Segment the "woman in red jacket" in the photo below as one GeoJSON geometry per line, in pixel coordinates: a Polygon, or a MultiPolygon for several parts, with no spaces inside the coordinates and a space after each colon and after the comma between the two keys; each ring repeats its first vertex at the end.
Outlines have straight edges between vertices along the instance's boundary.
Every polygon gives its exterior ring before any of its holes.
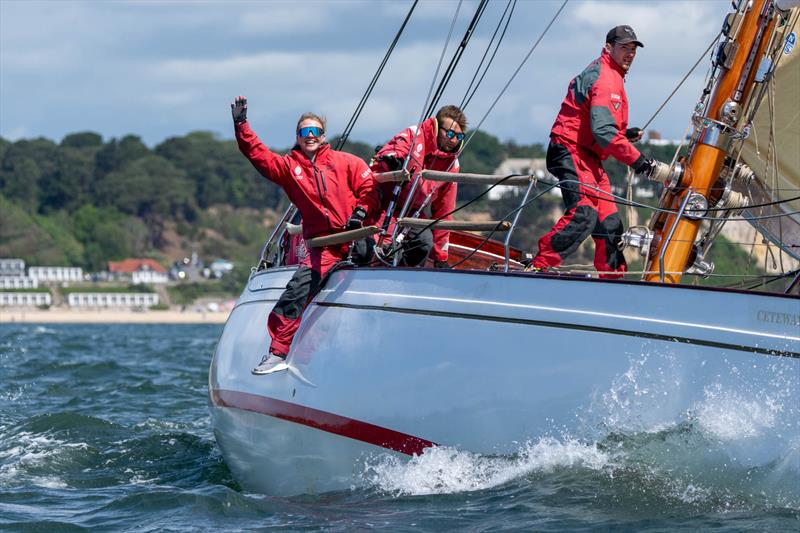
{"type": "MultiPolygon", "coordinates": [[[[282,187],[293,204],[299,209],[303,222],[303,235],[305,239],[360,227],[368,215],[377,211],[380,202],[372,172],[362,160],[350,154],[333,150],[325,141],[325,120],[314,113],[305,113],[298,119],[295,146],[286,156],[273,153],[260,141],[247,122],[247,102],[245,97],[239,95],[231,105],[236,137],[240,150],[263,176],[282,187]]],[[[253,374],[266,374],[286,369],[285,359],[305,308],[319,290],[321,280],[334,264],[346,258],[349,246],[345,244],[310,249],[268,317],[268,329],[272,340],[267,354],[253,370],[253,374]]]]}

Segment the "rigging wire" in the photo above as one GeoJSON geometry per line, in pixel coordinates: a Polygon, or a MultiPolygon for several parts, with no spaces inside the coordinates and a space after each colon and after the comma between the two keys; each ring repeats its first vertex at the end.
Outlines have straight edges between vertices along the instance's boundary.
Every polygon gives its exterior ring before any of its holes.
{"type": "MultiPolygon", "coordinates": [[[[460,51],[457,51],[452,60],[448,70],[454,69],[458,61],[456,57],[457,55],[459,60],[462,52],[474,31],[474,27],[482,16],[486,3],[482,2],[478,8],[472,22],[466,32],[461,45],[460,51]]],[[[471,87],[480,70],[493,41],[513,1],[514,7],[516,4],[516,0],[509,0],[492,37],[476,70],[470,83],[471,87]]],[[[495,56],[505,33],[513,13],[513,6],[507,18],[505,27],[492,55],[481,77],[469,98],[471,99],[483,79],[495,56]]],[[[434,101],[430,105],[426,116],[431,116],[446,85],[451,77],[447,74],[443,79],[437,92],[437,96],[434,101]]],[[[429,200],[442,184],[438,184],[432,192],[428,196],[429,200]]],[[[462,100],[461,109],[465,109],[465,105],[462,100]]],[[[468,94],[470,89],[468,86],[467,92],[468,94]]],[[[415,212],[414,217],[419,215],[415,212]]],[[[459,153],[463,153],[463,148],[459,153]]]]}
{"type": "Polygon", "coordinates": [[[488,0],[481,0],[470,23],[467,28],[458,47],[457,47],[434,95],[430,102],[424,117],[432,116],[436,107],[444,92],[467,46],[488,4],[488,0]]]}
{"type": "MultiPolygon", "coordinates": [[[[417,124],[421,124],[425,116],[425,111],[431,98],[434,86],[458,17],[463,0],[459,0],[446,38],[428,92],[424,101],[422,111],[417,124]]],[[[392,193],[392,197],[385,212],[380,239],[378,245],[382,242],[384,234],[389,226],[395,203],[398,199],[404,185],[397,182],[392,193]]],[[[411,184],[410,190],[402,207],[400,212],[402,216],[406,212],[411,201],[416,193],[416,187],[419,180],[419,174],[411,184]]],[[[410,149],[403,161],[402,170],[406,171],[414,150],[410,149]]],[[[414,147],[421,128],[417,126],[413,128],[414,134],[411,140],[410,147],[414,147]]],[[[397,226],[390,237],[394,240],[396,235],[397,226]]]]}
{"type": "MultiPolygon", "coordinates": [[[[513,177],[524,176],[521,174],[508,174],[490,186],[483,192],[462,205],[432,221],[416,231],[420,233],[432,227],[438,222],[467,207],[489,193],[493,189],[513,177]]],[[[564,180],[560,182],[551,184],[539,194],[504,215],[500,220],[507,220],[519,211],[527,207],[547,192],[555,188],[561,188],[570,183],[580,183],[576,180],[564,180]]],[[[616,200],[608,200],[607,196],[602,197],[584,193],[588,197],[604,199],[622,205],[628,205],[666,213],[675,214],[677,210],[659,208],[636,202],[630,202],[614,194],[607,195],[616,200]]],[[[776,214],[772,215],[764,215],[751,218],[756,220],[780,217],[784,214],[776,214]]],[[[399,251],[400,246],[396,245],[386,253],[386,257],[390,257],[399,251]]],[[[492,230],[488,238],[477,247],[476,251],[488,241],[496,230],[492,230]]],[[[717,217],[699,216],[698,219],[707,220],[718,220],[717,217]]],[[[593,189],[599,192],[604,192],[599,188],[583,184],[587,188],[593,189]]],[[[783,201],[787,202],[797,200],[800,196],[783,201]]],[[[732,208],[721,208],[717,210],[735,210],[732,208]]],[[[462,263],[460,262],[450,266],[454,268],[462,263]]],[[[788,214],[800,214],[799,211],[788,214]]],[[[760,205],[748,206],[751,207],[760,207],[760,205]]],[[[770,205],[775,202],[771,203],[761,205],[770,205]]]]}
{"type": "MultiPolygon", "coordinates": [[[[417,124],[421,124],[425,117],[425,111],[430,101],[434,86],[440,69],[458,17],[463,0],[459,0],[441,54],[425,100],[423,104],[422,112],[417,124]]],[[[396,184],[394,188],[390,202],[385,214],[383,229],[379,243],[382,242],[384,233],[388,226],[391,218],[394,207],[394,202],[398,199],[403,186],[402,184],[396,184]]],[[[419,180],[419,174],[411,184],[410,190],[402,207],[400,212],[401,216],[406,213],[411,201],[416,193],[416,187],[419,180]]],[[[403,161],[402,170],[406,170],[413,153],[415,153],[410,149],[403,161]]],[[[410,147],[414,147],[421,128],[418,126],[414,128],[414,134],[411,140],[410,147]]],[[[397,225],[390,238],[395,239],[397,229],[397,225]]]]}
{"type": "MultiPolygon", "coordinates": [[[[565,0],[561,7],[543,33],[526,56],[522,63],[517,69],[490,107],[475,129],[477,131],[522,67],[565,6],[568,0],[565,0]]],[[[718,34],[685,76],[648,121],[643,129],[647,127],[652,122],[683,84],[718,40],[720,35],[718,34]]],[[[468,202],[445,215],[433,221],[418,231],[423,231],[431,227],[438,221],[466,207],[481,198],[493,188],[512,176],[519,176],[515,174],[505,177],[490,187],[485,191],[468,202]]],[[[614,194],[610,195],[615,198],[614,202],[618,204],[644,208],[662,212],[675,213],[677,210],[661,209],[636,202],[624,200],[614,194]]],[[[483,79],[499,46],[500,41],[495,48],[494,53],[487,64],[483,74],[468,99],[465,93],[465,99],[462,103],[462,108],[466,106],[474,95],[481,80],[483,79]]],[[[527,202],[522,206],[515,209],[503,217],[503,220],[507,218],[528,205],[556,186],[561,187],[561,183],[550,187],[527,202]]],[[[800,197],[785,200],[748,206],[744,209],[752,209],[785,203],[800,199],[800,197]]],[[[477,74],[480,70],[486,56],[497,33],[497,28],[494,34],[473,78],[467,91],[468,95],[477,74]]],[[[489,235],[473,252],[452,267],[460,265],[480,249],[490,238],[495,231],[492,231],[489,235]]],[[[741,208],[712,208],[705,210],[708,212],[723,212],[728,211],[741,210],[741,208]]],[[[750,217],[754,220],[772,218],[785,216],[785,213],[778,215],[771,215],[756,217],[750,217]]],[[[440,89],[437,93],[437,100],[441,95],[444,85],[440,85],[440,89]]],[[[697,217],[708,220],[718,220],[718,217],[697,217]]],[[[464,144],[463,151],[471,139],[474,132],[464,144]]],[[[504,35],[510,20],[510,14],[503,32],[504,35]]],[[[505,14],[505,10],[498,24],[498,30],[505,14]]],[[[448,80],[452,72],[448,68],[449,74],[446,79],[448,80]]],[[[431,107],[435,106],[434,101],[431,101],[431,107]]],[[[390,255],[398,250],[393,250],[390,255]]],[[[508,10],[508,4],[505,9],[508,10]]],[[[788,213],[791,215],[797,213],[788,213]]],[[[432,113],[431,109],[428,114],[432,113]]]]}
{"type": "Polygon", "coordinates": [[[515,9],[517,0],[508,0],[506,7],[498,22],[498,24],[489,42],[472,79],[470,82],[460,105],[461,110],[467,109],[466,108],[482,82],[490,67],[504,38],[515,9]],[[504,19],[506,20],[503,30],[491,56],[476,84],[475,82],[476,78],[482,67],[483,63],[502,24],[504,19]],[[511,7],[507,19],[506,14],[511,7]]]}
{"type": "MultiPolygon", "coordinates": [[[[478,24],[483,15],[485,9],[488,4],[488,0],[482,0],[478,6],[459,46],[453,56],[443,76],[439,86],[434,94],[433,98],[428,93],[428,98],[430,102],[427,109],[420,118],[419,124],[425,117],[433,115],[434,111],[460,60],[462,55],[478,24]]],[[[435,80],[441,65],[441,61],[447,48],[453,28],[459,12],[461,3],[460,1],[450,28],[450,33],[445,43],[445,47],[434,77],[435,80]]],[[[416,179],[411,187],[411,191],[407,197],[406,204],[402,208],[401,213],[406,211],[406,207],[416,195],[416,179]]],[[[410,146],[414,146],[419,129],[417,127],[410,146]]],[[[438,190],[441,184],[439,184],[428,196],[428,200],[438,190]]],[[[403,167],[405,169],[412,153],[409,154],[404,161],[403,167]]],[[[419,213],[419,208],[413,216],[417,217],[419,213]]],[[[387,212],[386,220],[388,221],[390,214],[387,212]]],[[[486,55],[484,52],[484,58],[481,59],[481,65],[486,55]]],[[[474,82],[477,71],[473,78],[474,82]]],[[[455,159],[451,165],[455,163],[455,159]]],[[[395,190],[399,193],[399,189],[395,190]]],[[[506,10],[509,9],[507,5],[506,10]]]]}
{"type": "Polygon", "coordinates": [[[709,52],[722,34],[721,30],[714,38],[709,45],[707,49],[703,52],[695,63],[666,99],[645,124],[642,128],[643,131],[648,127],[675,94],[709,52]]]}
{"type": "MultiPolygon", "coordinates": [[[[465,140],[459,154],[463,153],[480,127],[513,81],[559,16],[569,1],[570,0],[564,0],[561,5],[537,39],[505,85],[501,90],[489,108],[485,113],[471,134],[465,140]]],[[[403,168],[405,169],[411,154],[409,153],[404,162],[403,168]]],[[[415,192],[413,185],[412,190],[408,197],[411,198],[415,192]]],[[[455,17],[447,40],[449,41],[455,19],[455,17]]],[[[397,253],[397,244],[390,254],[397,253]]],[[[413,146],[416,139],[417,132],[416,132],[411,144],[413,146]]],[[[419,117],[421,122],[425,115],[419,117]]],[[[483,196],[482,194],[477,197],[474,200],[483,196]]],[[[439,66],[437,66],[437,76],[438,74],[439,66]]],[[[452,167],[456,160],[450,165],[452,167]]],[[[461,2],[458,4],[460,9],[461,2]]],[[[456,15],[459,13],[457,8],[456,15]]],[[[441,57],[439,64],[441,66],[441,57]]],[[[443,50],[442,56],[445,54],[443,50]]]]}
{"type": "MultiPolygon", "coordinates": [[[[426,110],[431,99],[435,82],[442,64],[443,60],[445,54],[454,29],[463,0],[460,0],[452,20],[448,34],[446,39],[432,80],[417,124],[421,124],[426,116],[426,110]]],[[[409,149],[409,153],[404,160],[403,167],[404,171],[407,167],[408,163],[413,152],[409,149]]],[[[411,141],[410,146],[414,147],[420,127],[416,127],[414,136],[411,141]]]]}
{"type": "Polygon", "coordinates": [[[537,39],[533,45],[492,103],[470,135],[464,140],[464,144],[460,153],[463,153],[466,148],[485,120],[494,108],[530,57],[536,49],[541,41],[555,22],[570,0],[564,0],[559,8],[537,39]]]}
{"type": "MultiPolygon", "coordinates": [[[[769,193],[771,188],[773,198],[777,189],[779,160],[778,153],[778,146],[776,142],[777,135],[775,127],[775,120],[776,104],[775,99],[776,81],[775,74],[785,54],[780,53],[786,42],[786,33],[793,30],[800,18],[800,11],[796,11],[794,16],[787,16],[783,31],[774,35],[780,35],[773,43],[772,55],[777,54],[774,64],[771,69],[768,82],[761,87],[751,110],[748,123],[752,124],[765,95],[768,102],[769,130],[766,163],[767,167],[766,172],[772,182],[771,187],[767,185],[767,176],[760,180],[769,193]]],[[[778,243],[784,242],[784,226],[782,217],[777,223],[778,243]]],[[[774,231],[765,228],[756,228],[766,239],[773,240],[774,231]]],[[[784,270],[784,253],[778,253],[778,259],[782,270],[784,270]]],[[[740,152],[736,159],[740,156],[745,144],[741,143],[740,152]]],[[[774,266],[775,262],[774,255],[771,254],[774,266]]],[[[756,137],[756,150],[758,153],[758,146],[756,137]]],[[[778,249],[783,248],[779,243],[778,249]]]]}
{"type": "MultiPolygon", "coordinates": [[[[555,188],[565,188],[564,186],[571,183],[580,184],[585,188],[594,190],[603,193],[603,195],[595,195],[588,193],[582,193],[585,197],[610,201],[618,205],[636,207],[647,209],[657,212],[661,212],[669,214],[676,214],[679,210],[661,208],[638,202],[628,200],[618,195],[606,193],[597,187],[586,184],[582,184],[577,180],[565,179],[551,185],[550,189],[555,188]]],[[[800,195],[782,200],[751,205],[744,208],[709,208],[704,211],[709,212],[719,212],[736,211],[746,209],[746,210],[793,202],[800,199],[800,195]]],[[[521,176],[520,174],[511,174],[499,180],[485,191],[474,199],[446,214],[442,218],[449,216],[462,209],[485,194],[490,190],[512,177],[521,176]]],[[[777,218],[782,216],[800,213],[800,211],[773,215],[753,216],[753,220],[772,218],[777,218]]],[[[718,217],[701,216],[697,219],[710,220],[717,220],[718,217]]],[[[513,211],[502,218],[505,219],[517,211],[513,211]]],[[[529,200],[525,205],[529,205],[534,200],[529,200]]]]}
{"type": "MultiPolygon", "coordinates": [[[[354,112],[338,140],[334,149],[338,150],[342,149],[350,134],[377,82],[384,68],[407,24],[419,0],[414,0],[405,18],[388,49],[383,59],[354,112]]],[[[290,202],[282,220],[286,220],[293,219],[298,213],[297,208],[290,202]]],[[[264,245],[259,261],[263,260],[264,256],[267,252],[272,237],[264,245]]],[[[273,236],[278,235],[277,228],[273,233],[273,236]]]]}
{"type": "MultiPolygon", "coordinates": [[[[592,189],[599,192],[603,192],[604,196],[593,195],[588,193],[582,193],[585,197],[605,200],[610,201],[618,205],[638,207],[668,214],[676,214],[679,210],[661,208],[638,202],[628,202],[628,200],[612,193],[606,193],[599,188],[586,184],[581,184],[584,188],[592,189]]],[[[736,208],[709,208],[703,210],[707,212],[722,212],[746,210],[793,202],[793,201],[800,200],[800,196],[759,204],[754,204],[749,206],[736,208]]],[[[777,218],[789,215],[800,213],[799,211],[780,214],[748,217],[754,220],[773,218],[777,218]]],[[[576,180],[565,180],[553,185],[562,189],[562,184],[566,184],[571,182],[580,183],[576,180]]],[[[717,220],[719,217],[698,216],[697,219],[708,220],[717,220]]]]}
{"type": "MultiPolygon", "coordinates": [[[[503,183],[513,177],[523,176],[520,174],[509,174],[490,186],[484,191],[462,205],[443,215],[436,219],[433,219],[428,225],[414,231],[419,234],[430,228],[438,222],[467,207],[489,193],[493,188],[503,183]]],[[[397,253],[401,249],[401,245],[397,243],[386,253],[386,257],[390,257],[397,253]]]]}
{"type": "Polygon", "coordinates": [[[414,0],[404,20],[389,47],[384,57],[377,70],[344,130],[337,142],[334,150],[340,150],[346,142],[377,82],[409,20],[419,0],[414,0]]]}
{"type": "MultiPolygon", "coordinates": [[[[676,214],[677,210],[660,208],[637,202],[629,202],[625,199],[612,193],[608,194],[599,188],[585,184],[581,184],[586,188],[601,192],[605,195],[603,196],[582,193],[588,197],[611,201],[616,204],[642,208],[670,214],[676,214]]],[[[493,189],[513,177],[525,176],[523,174],[508,174],[490,186],[483,192],[449,212],[433,220],[425,226],[415,231],[419,233],[431,228],[438,222],[464,209],[487,194],[493,189]]],[[[538,199],[545,193],[555,188],[561,188],[570,183],[580,184],[578,180],[565,179],[556,183],[549,184],[546,189],[529,200],[504,215],[500,220],[506,220],[538,199]]],[[[757,220],[781,217],[787,215],[800,214],[800,210],[792,213],[767,215],[748,217],[748,219],[757,220]]],[[[790,202],[800,199],[800,196],[782,201],[748,206],[748,209],[782,203],[790,202]]],[[[393,246],[384,257],[391,257],[400,250],[400,244],[393,246]]],[[[709,209],[706,211],[734,211],[742,208],[719,208],[717,209],[709,209]]],[[[698,216],[697,219],[704,220],[718,221],[718,217],[698,216]]],[[[489,239],[487,238],[478,248],[484,245],[489,239]]],[[[490,239],[495,230],[490,233],[490,239]]],[[[461,263],[456,263],[452,268],[461,263]]]]}

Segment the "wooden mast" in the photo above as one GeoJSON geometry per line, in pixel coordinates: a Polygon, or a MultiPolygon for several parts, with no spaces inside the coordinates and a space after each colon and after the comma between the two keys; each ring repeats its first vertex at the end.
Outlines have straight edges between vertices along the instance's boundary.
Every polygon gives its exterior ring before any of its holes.
{"type": "Polygon", "coordinates": [[[739,137],[741,126],[740,116],[745,108],[753,88],[755,76],[776,24],[775,8],[772,0],[741,0],[739,9],[727,17],[724,30],[727,40],[723,43],[718,59],[721,72],[708,104],[697,122],[696,131],[688,160],[683,164],[679,176],[677,170],[672,188],[665,190],[660,203],[661,208],[671,210],[670,214],[662,212],[653,218],[650,228],[655,235],[649,251],[645,280],[679,283],[682,275],[692,264],[695,254],[693,248],[702,220],[686,217],[694,213],[703,214],[709,202],[709,195],[719,176],[725,161],[739,137]],[[682,216],[676,221],[676,214],[683,208],[682,216]]]}

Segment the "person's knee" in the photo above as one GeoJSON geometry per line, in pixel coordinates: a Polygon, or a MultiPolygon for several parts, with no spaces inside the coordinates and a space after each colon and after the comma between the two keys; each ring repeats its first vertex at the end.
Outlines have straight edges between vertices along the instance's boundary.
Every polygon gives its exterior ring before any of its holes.
{"type": "Polygon", "coordinates": [[[425,231],[419,232],[413,231],[409,233],[409,238],[403,244],[403,264],[413,267],[423,265],[427,259],[433,247],[433,239],[431,229],[426,229],[425,231]]]}
{"type": "Polygon", "coordinates": [[[307,304],[310,297],[318,288],[320,283],[321,278],[320,273],[309,267],[300,267],[295,273],[287,285],[286,289],[280,297],[273,310],[277,314],[292,320],[300,317],[307,304]]]}
{"type": "Polygon", "coordinates": [[[354,264],[361,266],[369,264],[375,258],[375,241],[373,237],[368,237],[354,242],[351,258],[354,264]]]}
{"type": "Polygon", "coordinates": [[[587,205],[582,205],[575,208],[572,218],[566,226],[560,231],[554,234],[551,238],[551,245],[553,249],[559,252],[563,252],[569,249],[574,245],[577,247],[585,238],[589,236],[596,224],[598,215],[596,211],[587,205]]]}
{"type": "Polygon", "coordinates": [[[617,237],[621,236],[624,231],[624,227],[621,219],[618,213],[613,213],[615,214],[610,215],[603,220],[602,225],[605,229],[608,235],[617,237]]]}

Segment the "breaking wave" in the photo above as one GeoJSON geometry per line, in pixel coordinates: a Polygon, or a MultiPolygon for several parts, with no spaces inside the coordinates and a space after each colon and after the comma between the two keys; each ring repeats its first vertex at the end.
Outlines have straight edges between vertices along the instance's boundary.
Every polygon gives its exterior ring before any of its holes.
{"type": "Polygon", "coordinates": [[[484,456],[447,447],[437,447],[429,449],[423,454],[404,461],[394,455],[382,454],[368,460],[362,478],[367,484],[387,492],[410,495],[442,494],[490,489],[535,472],[547,472],[559,468],[580,468],[592,470],[599,470],[608,464],[609,456],[594,445],[586,445],[574,440],[562,441],[552,438],[546,438],[537,442],[523,444],[517,453],[507,456],[484,456]]]}
{"type": "Polygon", "coordinates": [[[678,360],[669,353],[645,353],[630,358],[630,367],[605,390],[599,390],[591,402],[575,416],[581,419],[578,431],[553,431],[557,435],[515,445],[511,454],[482,455],[445,447],[432,448],[409,460],[387,452],[366,459],[359,478],[367,487],[389,494],[413,496],[474,492],[514,485],[585,484],[596,485],[597,494],[608,494],[613,503],[626,502],[657,513],[666,505],[679,505],[696,511],[727,512],[733,510],[783,509],[793,513],[800,511],[800,428],[795,426],[799,407],[792,396],[800,384],[791,366],[771,363],[764,369],[771,377],[764,388],[765,380],[748,381],[749,372],[742,372],[733,364],[723,361],[724,375],[703,387],[693,388],[678,360]]]}

